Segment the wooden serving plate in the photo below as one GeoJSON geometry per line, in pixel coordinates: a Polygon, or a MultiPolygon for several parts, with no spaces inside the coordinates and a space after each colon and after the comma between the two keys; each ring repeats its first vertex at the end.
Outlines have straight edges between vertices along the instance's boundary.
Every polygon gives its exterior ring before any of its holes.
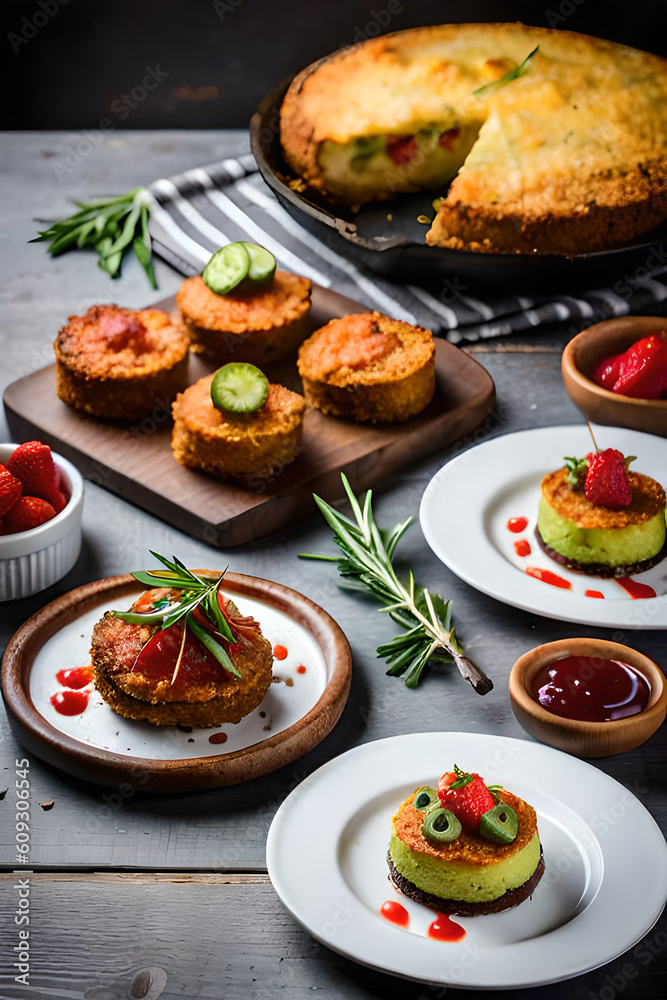
{"type": "Polygon", "coordinates": [[[130,574],[107,578],[74,589],[45,606],[22,625],[7,645],[2,662],[2,691],[11,726],[22,745],[40,758],[81,779],[99,784],[158,792],[174,792],[233,785],[269,773],[303,756],[324,738],[338,721],[347,699],[351,678],[351,653],[345,634],[328,614],[308,598],[281,584],[231,572],[224,576],[223,591],[231,594],[243,613],[254,614],[271,644],[286,644],[288,657],[274,663],[274,673],[287,682],[272,684],[262,704],[238,724],[195,730],[161,727],[121,718],[93,691],[84,714],[76,717],[59,716],[51,706],[50,695],[61,688],[54,676],[58,670],[87,663],[92,626],[108,608],[126,608],[143,588],[130,574]],[[211,734],[223,732],[227,735],[229,749],[225,753],[208,739],[211,734]],[[306,672],[296,670],[304,661],[308,664],[306,672]]]}
{"type": "MultiPolygon", "coordinates": [[[[410,463],[442,448],[472,431],[485,417],[495,401],[495,386],[489,373],[476,361],[445,340],[436,339],[436,394],[425,411],[402,424],[369,425],[327,416],[310,408],[304,419],[304,451],[293,464],[274,476],[245,484],[219,480],[201,472],[179,466],[171,453],[171,416],[168,408],[158,409],[150,419],[124,424],[98,420],[73,410],[56,397],[54,364],[13,382],[5,391],[4,401],[8,422],[16,441],[37,437],[71,460],[87,478],[213,546],[225,548],[251,541],[294,523],[314,509],[313,491],[331,503],[345,496],[339,474],[345,471],[355,492],[379,484],[410,463]]],[[[368,310],[363,306],[332,291],[314,285],[312,317],[314,330],[335,317],[368,310]]],[[[265,369],[270,379],[302,392],[294,360],[265,369]]],[[[195,381],[215,368],[193,355],[190,364],[190,381],[195,381]]],[[[169,312],[174,306],[173,296],[155,305],[169,312]]]]}

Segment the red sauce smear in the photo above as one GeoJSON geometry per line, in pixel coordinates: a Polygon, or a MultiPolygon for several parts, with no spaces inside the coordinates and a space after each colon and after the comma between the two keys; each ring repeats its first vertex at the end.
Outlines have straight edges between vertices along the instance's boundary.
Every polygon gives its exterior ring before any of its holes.
{"type": "MultiPolygon", "coordinates": [[[[133,665],[133,672],[138,671],[153,679],[171,681],[180,650],[182,637],[182,630],[180,622],[165,629],[157,631],[142,648],[133,665]]],[[[178,674],[171,689],[175,696],[190,683],[206,684],[218,682],[224,669],[188,628],[178,674]]],[[[234,644],[230,644],[227,648],[233,660],[234,644]]]]}
{"type": "Polygon", "coordinates": [[[305,674],[306,672],[306,668],[304,665],[300,665],[296,668],[296,672],[299,674],[305,674]]]}
{"type": "Polygon", "coordinates": [[[50,699],[52,705],[59,714],[66,716],[75,716],[83,713],[87,707],[89,696],[88,692],[77,690],[65,690],[61,691],[57,691],[50,699]]]}
{"type": "Polygon", "coordinates": [[[521,557],[526,557],[531,554],[531,547],[528,541],[524,539],[514,541],[514,546],[516,554],[521,557]]]}
{"type": "Polygon", "coordinates": [[[591,598],[604,599],[604,595],[602,592],[595,590],[591,590],[587,589],[585,592],[585,596],[591,598]]]}
{"type": "Polygon", "coordinates": [[[572,590],[572,584],[562,577],[550,570],[537,567],[530,566],[525,569],[526,574],[536,579],[561,589],[572,590]]]}
{"type": "Polygon", "coordinates": [[[510,532],[517,533],[524,531],[528,524],[528,521],[526,517],[520,516],[522,517],[513,517],[509,519],[506,525],[507,528],[510,532]]]}
{"type": "Polygon", "coordinates": [[[209,743],[214,744],[222,744],[226,742],[228,738],[227,734],[223,732],[219,732],[210,735],[208,739],[209,743]]]}
{"type": "Polygon", "coordinates": [[[629,595],[632,599],[645,599],[657,597],[656,591],[651,586],[636,581],[629,577],[615,579],[616,581],[629,595]]]}
{"type": "Polygon", "coordinates": [[[611,721],[637,715],[646,708],[650,695],[650,686],[646,678],[631,666],[621,661],[585,656],[568,656],[545,665],[537,674],[533,681],[532,694],[542,707],[554,715],[574,720],[597,722],[611,721]]]}
{"type": "Polygon", "coordinates": [[[64,687],[77,690],[85,687],[93,681],[93,669],[91,665],[79,667],[62,669],[56,673],[56,680],[64,687]]]}
{"type": "Polygon", "coordinates": [[[464,928],[452,920],[448,915],[442,914],[438,914],[436,918],[429,927],[427,933],[428,937],[436,940],[452,942],[456,942],[461,940],[466,936],[466,932],[464,928]]]}
{"type": "Polygon", "coordinates": [[[279,644],[274,646],[273,653],[275,659],[279,660],[283,660],[288,656],[288,651],[286,647],[279,644]]]}
{"type": "Polygon", "coordinates": [[[399,903],[395,901],[385,901],[380,908],[380,914],[389,921],[400,926],[407,927],[409,922],[409,915],[406,909],[399,903]]]}

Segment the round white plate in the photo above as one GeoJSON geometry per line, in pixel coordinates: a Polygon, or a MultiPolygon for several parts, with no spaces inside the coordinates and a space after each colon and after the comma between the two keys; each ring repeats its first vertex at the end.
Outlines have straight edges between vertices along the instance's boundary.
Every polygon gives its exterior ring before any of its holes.
{"type": "Polygon", "coordinates": [[[284,904],[297,921],[320,942],[358,963],[408,979],[472,989],[502,989],[538,986],[571,978],[607,963],[637,943],[659,918],[667,896],[667,847],[657,824],[637,799],[619,783],[592,766],[546,746],[508,738],[468,733],[423,733],[392,737],[360,746],[330,761],[302,782],[281,805],[270,828],[266,849],[270,879],[284,904]],[[532,898],[501,914],[453,919],[467,930],[464,940],[454,943],[435,941],[425,936],[434,912],[398,893],[388,881],[386,859],[392,817],[402,800],[421,784],[433,784],[454,762],[518,793],[536,808],[546,871],[532,898]],[[392,926],[378,913],[384,900],[400,901],[411,915],[408,929],[392,926]]]}
{"type": "MultiPolygon", "coordinates": [[[[667,628],[667,558],[652,569],[631,579],[650,586],[657,596],[632,600],[618,581],[571,572],[551,560],[538,546],[534,532],[543,476],[564,465],[563,456],[584,456],[593,449],[588,427],[575,425],[527,430],[495,438],[468,450],[445,465],[426,486],[420,509],[420,522],[428,544],[445,565],[473,587],[505,603],[544,616],[577,623],[632,629],[667,628]],[[526,574],[527,566],[550,570],[571,584],[570,590],[560,589],[526,574]],[[506,528],[509,517],[527,517],[529,526],[520,534],[514,534],[506,528]],[[532,548],[529,557],[517,557],[513,542],[525,538],[532,548]],[[588,589],[603,594],[604,598],[585,596],[588,589]]],[[[638,458],[632,467],[664,483],[667,478],[667,439],[620,428],[595,427],[595,436],[601,450],[611,446],[638,458]]]]}

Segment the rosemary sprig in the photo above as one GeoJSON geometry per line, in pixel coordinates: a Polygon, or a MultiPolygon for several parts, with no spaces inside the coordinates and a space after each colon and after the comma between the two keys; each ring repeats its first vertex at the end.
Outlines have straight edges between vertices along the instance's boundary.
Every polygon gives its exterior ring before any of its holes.
{"type": "Polygon", "coordinates": [[[131,574],[139,582],[153,588],[167,588],[180,591],[180,600],[159,602],[148,613],[111,611],[111,615],[131,624],[159,624],[161,629],[166,629],[180,621],[184,622],[181,646],[171,683],[175,681],[183,654],[186,632],[188,628],[226,670],[238,677],[242,676],[232,662],[227,652],[214,635],[194,619],[193,612],[199,608],[211,625],[215,633],[228,642],[236,642],[235,637],[226,618],[221,611],[217,597],[218,589],[226,570],[213,580],[201,577],[191,571],[175,555],[171,561],[156,552],[150,552],[165,568],[160,570],[136,571],[131,574]]]}
{"type": "Polygon", "coordinates": [[[530,62],[540,48],[537,45],[520,64],[498,79],[483,85],[473,91],[473,96],[479,97],[496,89],[514,80],[523,75],[528,71],[530,62]]]}
{"type": "Polygon", "coordinates": [[[464,678],[468,680],[479,694],[486,694],[494,687],[488,677],[464,654],[451,621],[451,602],[417,585],[410,570],[407,586],[399,580],[393,566],[393,558],[397,544],[414,520],[413,516],[389,530],[381,530],[375,522],[372,510],[372,490],[367,492],[361,506],[354,495],[346,477],[342,474],[342,479],[354,516],[353,521],[337,511],[319,497],[314,498],[325,519],[334,532],[334,540],[344,554],[340,557],[326,556],[303,553],[298,557],[335,562],[344,581],[340,586],[371,593],[385,605],[380,610],[388,614],[404,631],[389,642],[377,647],[377,657],[387,660],[387,674],[404,677],[406,686],[416,688],[425,665],[431,660],[454,662],[464,678]]]}
{"type": "Polygon", "coordinates": [[[49,242],[49,254],[55,256],[72,249],[93,248],[99,255],[99,266],[115,279],[119,277],[123,257],[131,248],[146,274],[152,287],[158,289],[153,269],[151,243],[148,227],[150,211],[150,196],[144,188],[136,188],[120,197],[74,202],[80,210],[64,220],[53,222],[34,239],[28,242],[49,242]]]}

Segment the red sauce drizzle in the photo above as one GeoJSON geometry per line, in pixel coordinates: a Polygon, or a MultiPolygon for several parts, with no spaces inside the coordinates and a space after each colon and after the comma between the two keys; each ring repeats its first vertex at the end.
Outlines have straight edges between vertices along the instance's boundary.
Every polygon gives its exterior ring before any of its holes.
{"type": "Polygon", "coordinates": [[[441,941],[456,942],[461,940],[466,936],[466,932],[464,928],[452,920],[448,915],[442,914],[438,914],[436,918],[428,928],[427,935],[430,938],[441,941]]]}
{"type": "Polygon", "coordinates": [[[389,921],[400,926],[407,927],[409,922],[409,915],[406,909],[398,902],[391,900],[383,903],[380,909],[380,915],[389,921]]]}
{"type": "Polygon", "coordinates": [[[228,738],[227,734],[223,732],[218,732],[210,735],[208,739],[209,743],[214,744],[222,744],[226,742],[228,738]]]}
{"type": "Polygon", "coordinates": [[[518,517],[513,517],[508,520],[506,526],[509,531],[513,533],[519,533],[525,530],[528,524],[527,518],[523,516],[518,517]]]}
{"type": "Polygon", "coordinates": [[[299,674],[305,674],[306,672],[306,668],[304,665],[300,665],[296,668],[296,672],[299,674]]]}
{"type": "Polygon", "coordinates": [[[62,669],[56,673],[56,680],[64,687],[78,690],[85,687],[93,681],[93,669],[91,665],[79,667],[62,669]]]}
{"type": "Polygon", "coordinates": [[[89,696],[88,692],[77,690],[65,690],[61,691],[57,691],[50,699],[52,705],[59,714],[67,716],[75,716],[83,713],[87,707],[89,696]]]}
{"type": "Polygon", "coordinates": [[[536,579],[561,589],[572,590],[572,584],[562,577],[550,570],[537,567],[530,566],[525,569],[526,574],[536,579]]]}
{"type": "Polygon", "coordinates": [[[604,599],[604,595],[602,592],[595,590],[591,590],[587,589],[585,592],[585,596],[591,598],[604,599]]]}
{"type": "Polygon", "coordinates": [[[626,592],[632,599],[645,599],[652,598],[657,596],[656,591],[650,586],[636,581],[629,577],[615,579],[616,581],[626,592]]]}
{"type": "Polygon", "coordinates": [[[531,547],[529,543],[526,539],[522,539],[514,542],[514,546],[517,556],[522,557],[526,557],[531,554],[531,547]]]}
{"type": "Polygon", "coordinates": [[[274,646],[273,653],[275,659],[279,660],[283,660],[288,656],[288,651],[286,647],[282,645],[278,644],[274,646]]]}
{"type": "MultiPolygon", "coordinates": [[[[165,629],[157,631],[142,648],[133,665],[132,670],[141,672],[156,681],[165,680],[170,682],[179,656],[182,637],[182,627],[179,622],[165,629]]],[[[184,690],[189,682],[203,684],[219,682],[220,676],[224,671],[216,659],[188,628],[178,674],[171,689],[175,695],[184,690]]],[[[233,657],[236,646],[230,643],[227,649],[233,657]]]]}
{"type": "Polygon", "coordinates": [[[585,656],[568,656],[544,665],[533,680],[532,693],[537,702],[549,712],[560,717],[581,721],[599,722],[612,721],[639,714],[646,708],[650,695],[650,686],[645,676],[631,666],[621,661],[585,656]]]}

